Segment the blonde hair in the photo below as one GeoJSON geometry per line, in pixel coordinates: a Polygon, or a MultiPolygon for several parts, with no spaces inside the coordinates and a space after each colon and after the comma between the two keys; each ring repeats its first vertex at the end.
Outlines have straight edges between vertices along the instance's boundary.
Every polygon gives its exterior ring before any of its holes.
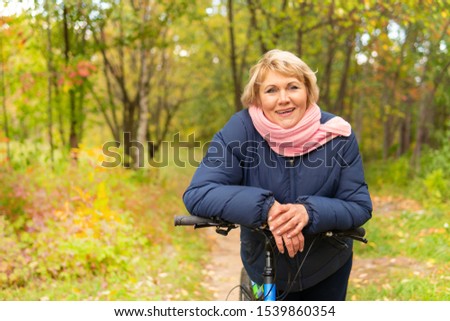
{"type": "Polygon", "coordinates": [[[246,107],[257,104],[259,97],[259,89],[260,85],[264,80],[269,71],[277,72],[290,77],[295,77],[305,85],[307,89],[307,106],[317,102],[319,97],[319,89],[317,85],[317,79],[315,74],[305,62],[290,52],[274,49],[264,54],[257,64],[253,66],[250,70],[249,80],[244,89],[241,99],[242,104],[246,107]]]}

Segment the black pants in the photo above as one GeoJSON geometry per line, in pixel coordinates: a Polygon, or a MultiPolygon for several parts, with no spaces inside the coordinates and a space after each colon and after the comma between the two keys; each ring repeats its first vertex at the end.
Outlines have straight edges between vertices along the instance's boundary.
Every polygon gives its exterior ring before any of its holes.
{"type": "Polygon", "coordinates": [[[288,294],[284,300],[289,301],[345,301],[348,283],[352,266],[352,256],[340,269],[330,276],[319,283],[312,287],[299,292],[292,292],[288,294]]]}

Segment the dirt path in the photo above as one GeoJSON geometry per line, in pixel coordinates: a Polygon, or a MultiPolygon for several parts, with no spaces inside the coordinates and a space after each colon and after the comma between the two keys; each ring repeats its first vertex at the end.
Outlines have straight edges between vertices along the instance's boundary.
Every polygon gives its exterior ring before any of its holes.
{"type": "Polygon", "coordinates": [[[212,229],[208,229],[210,232],[207,237],[211,240],[212,247],[211,252],[211,262],[205,266],[205,272],[208,277],[208,283],[207,287],[213,292],[214,300],[225,301],[223,300],[234,301],[239,301],[239,288],[234,288],[240,284],[240,276],[242,265],[239,252],[240,250],[239,229],[231,230],[227,237],[218,234],[212,229]]]}

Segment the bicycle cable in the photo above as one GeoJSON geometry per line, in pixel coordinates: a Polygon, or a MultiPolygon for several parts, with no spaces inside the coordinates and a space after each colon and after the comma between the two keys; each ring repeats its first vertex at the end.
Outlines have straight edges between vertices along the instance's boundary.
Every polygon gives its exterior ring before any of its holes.
{"type": "MultiPolygon", "coordinates": [[[[294,285],[295,281],[299,275],[302,268],[316,240],[318,236],[314,237],[305,254],[294,276],[293,281],[291,281],[291,275],[289,275],[287,284],[290,284],[286,291],[284,291],[281,295],[276,298],[277,301],[281,301],[285,299],[294,285]]],[[[250,301],[255,301],[254,295],[248,291],[245,287],[240,284],[232,288],[227,295],[225,301],[229,301],[228,300],[232,292],[237,289],[240,289],[245,296],[250,301]]],[[[274,266],[277,266],[278,255],[275,255],[275,247],[273,246],[271,236],[268,236],[264,230],[259,230],[259,232],[263,234],[266,239],[269,243],[272,253],[273,253],[274,266]]],[[[261,297],[256,299],[256,301],[263,301],[268,295],[272,289],[271,289],[261,297]]],[[[274,283],[276,282],[278,269],[275,268],[274,283]]]]}
{"type": "MultiPolygon", "coordinates": [[[[293,281],[291,281],[291,276],[289,272],[289,275],[287,284],[290,284],[286,292],[285,290],[281,296],[277,296],[276,300],[281,301],[286,298],[293,286],[295,281],[299,275],[300,272],[313,246],[318,236],[314,237],[305,254],[294,276],[293,281]]],[[[275,255],[275,248],[272,242],[272,237],[267,235],[267,234],[263,229],[258,231],[263,234],[266,239],[269,243],[273,257],[274,262],[274,266],[278,266],[277,261],[279,257],[275,255]]],[[[267,294],[266,292],[263,297],[257,299],[257,301],[263,301],[268,295],[272,289],[271,287],[267,294]]],[[[276,282],[278,269],[275,268],[274,283],[276,282]]],[[[239,287],[238,285],[234,288],[239,287]]]]}
{"type": "Polygon", "coordinates": [[[230,290],[226,297],[225,301],[229,301],[228,300],[232,292],[236,289],[240,289],[244,294],[246,298],[250,301],[254,300],[251,298],[253,297],[251,293],[249,293],[245,287],[241,285],[236,285],[230,290]]]}
{"type": "Polygon", "coordinates": [[[290,282],[290,284],[286,291],[283,291],[283,294],[278,297],[277,296],[277,301],[282,301],[286,298],[293,286],[295,281],[297,278],[310,252],[317,238],[317,235],[312,241],[308,248],[306,253],[301,262],[293,279],[294,280],[292,283],[289,279],[288,281],[288,285],[290,282]]]}

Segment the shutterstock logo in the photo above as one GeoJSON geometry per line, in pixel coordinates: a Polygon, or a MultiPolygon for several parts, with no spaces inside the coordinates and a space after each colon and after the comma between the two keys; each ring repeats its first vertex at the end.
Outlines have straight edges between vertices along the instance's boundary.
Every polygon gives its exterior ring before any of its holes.
{"type": "MultiPolygon", "coordinates": [[[[182,168],[188,167],[196,167],[200,165],[215,168],[219,167],[234,168],[238,166],[242,168],[255,168],[261,165],[269,168],[298,166],[301,164],[310,168],[331,167],[336,165],[344,167],[349,166],[343,156],[345,147],[349,140],[333,139],[324,146],[320,146],[312,152],[302,155],[298,161],[293,162],[294,157],[283,157],[276,153],[271,148],[274,143],[266,140],[252,141],[231,141],[226,144],[219,140],[208,141],[203,143],[195,139],[195,134],[191,134],[182,140],[180,133],[174,134],[171,140],[161,142],[156,156],[149,156],[155,148],[155,143],[151,141],[143,143],[131,139],[130,133],[124,133],[123,142],[113,141],[106,142],[102,147],[102,151],[107,160],[102,161],[101,166],[108,168],[122,167],[131,167],[128,162],[123,161],[133,155],[133,168],[143,168],[147,167],[160,168],[172,165],[182,168]],[[208,149],[207,157],[203,157],[208,149]]],[[[278,150],[283,154],[283,148],[291,148],[290,144],[284,143],[278,150]]]]}

